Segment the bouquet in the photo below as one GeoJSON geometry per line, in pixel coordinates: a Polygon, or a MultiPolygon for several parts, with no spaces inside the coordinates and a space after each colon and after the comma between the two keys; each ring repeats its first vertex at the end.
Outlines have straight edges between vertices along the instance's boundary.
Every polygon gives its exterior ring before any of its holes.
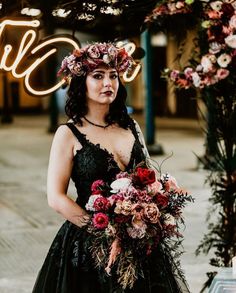
{"type": "Polygon", "coordinates": [[[129,286],[131,289],[139,274],[142,274],[142,259],[147,257],[162,242],[173,237],[181,237],[179,230],[179,224],[183,223],[182,210],[187,201],[192,201],[192,197],[185,191],[180,189],[175,179],[168,174],[161,174],[143,164],[139,164],[132,172],[122,172],[118,173],[115,180],[110,184],[101,180],[96,180],[91,187],[91,195],[86,205],[86,209],[91,216],[91,221],[88,225],[87,229],[92,238],[90,248],[95,264],[109,275],[111,274],[111,270],[115,270],[118,277],[118,282],[124,289],[129,286]]]}

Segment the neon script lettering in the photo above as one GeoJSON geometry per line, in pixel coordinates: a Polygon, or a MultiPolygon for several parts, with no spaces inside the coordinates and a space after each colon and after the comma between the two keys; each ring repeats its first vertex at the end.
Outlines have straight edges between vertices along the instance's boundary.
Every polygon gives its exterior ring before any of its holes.
{"type": "MultiPolygon", "coordinates": [[[[20,78],[24,78],[24,84],[29,93],[38,96],[44,96],[49,94],[55,91],[61,87],[65,81],[61,80],[51,87],[45,90],[38,90],[34,89],[30,83],[30,79],[33,73],[42,63],[46,61],[48,57],[56,53],[58,49],[49,47],[49,45],[56,44],[65,43],[70,45],[75,49],[79,49],[79,44],[73,39],[69,37],[61,36],[54,36],[46,39],[35,45],[36,41],[38,38],[38,32],[37,28],[40,26],[40,22],[37,20],[28,21],[24,20],[14,20],[6,19],[0,23],[0,38],[1,38],[7,25],[11,27],[9,28],[20,27],[26,29],[26,31],[20,41],[20,45],[16,54],[14,60],[11,65],[8,65],[10,58],[9,56],[13,49],[13,46],[9,44],[5,44],[3,50],[2,56],[0,56],[0,70],[11,72],[14,77],[18,79],[20,78]],[[19,73],[20,63],[25,57],[31,57],[30,60],[33,60],[33,63],[27,68],[20,72],[19,73]],[[44,50],[43,56],[39,57],[32,58],[32,56],[39,55],[41,49],[45,49],[44,50]],[[48,50],[45,54],[45,50],[48,46],[48,50]]],[[[127,75],[127,71],[123,77],[124,81],[129,82],[133,80],[137,75],[141,67],[138,63],[133,71],[127,75]]],[[[129,43],[124,45],[130,55],[132,55],[135,49],[135,43],[129,43]]]]}

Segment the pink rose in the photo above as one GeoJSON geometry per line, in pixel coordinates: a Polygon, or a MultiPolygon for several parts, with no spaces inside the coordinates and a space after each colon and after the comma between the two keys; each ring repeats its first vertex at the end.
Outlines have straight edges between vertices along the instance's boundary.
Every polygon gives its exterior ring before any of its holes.
{"type": "Polygon", "coordinates": [[[152,223],[157,223],[159,219],[160,215],[159,209],[158,209],[157,205],[153,203],[148,203],[150,204],[145,204],[144,209],[144,217],[149,221],[152,223]]]}
{"type": "Polygon", "coordinates": [[[93,216],[92,221],[94,225],[97,229],[104,229],[108,226],[109,220],[108,216],[106,214],[102,213],[98,213],[93,216]]]}
{"type": "Polygon", "coordinates": [[[94,58],[98,58],[100,57],[100,53],[98,48],[95,44],[94,46],[90,46],[87,51],[87,52],[90,58],[91,56],[92,60],[94,58]]]}

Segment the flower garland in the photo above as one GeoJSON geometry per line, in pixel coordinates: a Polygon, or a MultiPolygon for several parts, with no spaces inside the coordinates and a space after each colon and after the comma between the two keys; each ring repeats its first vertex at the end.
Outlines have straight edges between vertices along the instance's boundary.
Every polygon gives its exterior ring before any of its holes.
{"type": "Polygon", "coordinates": [[[224,0],[220,1],[213,1],[203,2],[202,19],[201,24],[202,30],[205,30],[208,47],[205,54],[200,57],[200,62],[196,64],[196,62],[193,58],[190,63],[192,63],[181,71],[179,70],[166,69],[164,74],[167,75],[174,84],[178,87],[187,89],[191,87],[202,88],[213,85],[224,79],[226,79],[234,69],[236,62],[236,1],[224,0]]]}

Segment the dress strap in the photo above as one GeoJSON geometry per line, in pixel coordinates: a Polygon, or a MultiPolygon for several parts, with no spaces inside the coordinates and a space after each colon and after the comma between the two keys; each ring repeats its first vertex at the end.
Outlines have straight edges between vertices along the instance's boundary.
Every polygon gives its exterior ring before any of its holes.
{"type": "Polygon", "coordinates": [[[83,147],[86,143],[86,138],[84,134],[80,132],[76,126],[72,123],[70,122],[68,122],[64,125],[67,125],[70,129],[74,135],[78,140],[83,147]]]}
{"type": "Polygon", "coordinates": [[[130,122],[130,128],[135,138],[135,139],[139,141],[139,133],[137,131],[136,124],[135,126],[135,122],[131,117],[130,122]]]}

